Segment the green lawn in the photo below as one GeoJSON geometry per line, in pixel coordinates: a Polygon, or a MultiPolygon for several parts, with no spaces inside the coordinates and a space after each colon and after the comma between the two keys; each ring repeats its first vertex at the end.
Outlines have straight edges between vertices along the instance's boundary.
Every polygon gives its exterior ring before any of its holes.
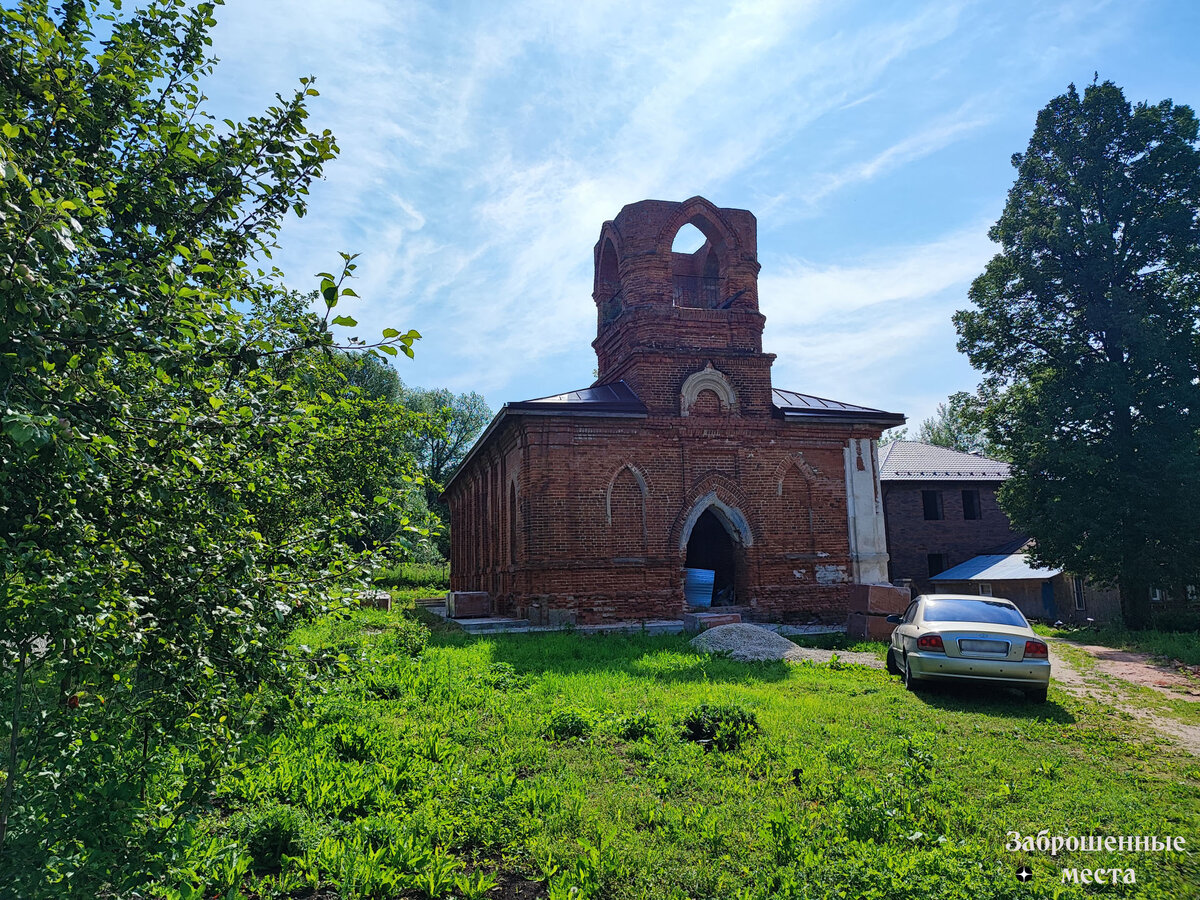
{"type": "Polygon", "coordinates": [[[1200,893],[1200,870],[1188,854],[1078,853],[1062,855],[1005,852],[1006,834],[1178,835],[1200,848],[1200,764],[1142,735],[1133,722],[1053,690],[1047,705],[1031,705],[1016,694],[944,690],[915,696],[881,671],[856,667],[742,663],[698,655],[678,636],[581,636],[570,633],[473,637],[438,632],[417,659],[408,655],[422,640],[402,613],[362,611],[350,622],[322,621],[297,632],[296,642],[345,654],[340,674],[319,680],[323,692],[298,723],[285,718],[257,763],[224,784],[214,811],[199,823],[194,849],[195,882],[228,897],[759,898],[998,898],[1104,896],[1179,898],[1200,893]],[[724,708],[751,713],[758,728],[719,728],[712,743],[685,740],[680,723],[704,703],[710,721],[724,708]],[[1060,885],[1059,868],[1085,866],[1136,870],[1137,885],[1060,885]],[[1024,886],[1014,876],[1023,861],[1036,876],[1024,886]]]}

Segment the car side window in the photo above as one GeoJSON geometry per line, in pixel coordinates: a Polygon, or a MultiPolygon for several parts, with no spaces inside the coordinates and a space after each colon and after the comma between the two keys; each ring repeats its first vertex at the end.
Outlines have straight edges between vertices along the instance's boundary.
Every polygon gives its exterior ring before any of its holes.
{"type": "Polygon", "coordinates": [[[907,624],[912,622],[914,618],[917,605],[917,601],[912,601],[902,616],[902,623],[907,624]]]}

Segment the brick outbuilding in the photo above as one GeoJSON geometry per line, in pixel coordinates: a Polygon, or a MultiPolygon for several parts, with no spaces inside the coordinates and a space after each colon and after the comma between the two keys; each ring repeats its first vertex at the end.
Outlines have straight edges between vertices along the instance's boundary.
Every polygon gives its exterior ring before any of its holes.
{"type": "Polygon", "coordinates": [[[980,554],[1014,553],[1028,538],[1016,532],[997,501],[997,491],[1009,476],[1009,464],[981,456],[916,441],[895,440],[879,450],[890,576],[897,583],[911,583],[913,596],[936,591],[931,578],[980,554]]]}
{"type": "Polygon", "coordinates": [[[764,317],[758,309],[756,219],[747,210],[719,208],[699,196],[681,203],[649,200],[629,205],[602,227],[595,254],[598,378],[591,388],[504,405],[444,490],[451,510],[451,589],[490,593],[497,612],[543,622],[594,624],[617,620],[677,619],[685,612],[684,567],[714,570],[714,601],[752,619],[845,622],[849,584],[887,582],[887,564],[876,443],[883,429],[904,423],[902,415],[772,388],[770,369],[775,356],[761,350],[764,317]],[[672,252],[674,238],[689,223],[707,238],[695,253],[672,252]]]}

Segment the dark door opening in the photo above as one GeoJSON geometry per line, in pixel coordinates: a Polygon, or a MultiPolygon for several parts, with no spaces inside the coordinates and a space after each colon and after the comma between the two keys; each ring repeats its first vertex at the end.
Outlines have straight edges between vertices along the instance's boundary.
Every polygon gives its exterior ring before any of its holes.
{"type": "Polygon", "coordinates": [[[724,525],[710,509],[701,514],[694,526],[687,545],[685,566],[689,568],[708,569],[714,571],[713,605],[734,605],[736,601],[735,593],[736,573],[736,554],[733,540],[724,525]]]}

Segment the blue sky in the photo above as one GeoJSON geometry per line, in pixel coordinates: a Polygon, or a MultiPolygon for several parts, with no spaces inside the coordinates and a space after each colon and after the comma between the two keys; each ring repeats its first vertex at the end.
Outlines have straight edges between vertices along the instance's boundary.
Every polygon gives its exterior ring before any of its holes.
{"type": "Polygon", "coordinates": [[[914,426],[951,392],[974,387],[976,375],[956,350],[951,313],[967,305],[966,289],[996,249],[986,238],[1014,177],[1010,155],[1025,148],[1038,110],[1073,81],[1082,87],[1097,73],[1123,87],[1129,99],[1200,104],[1200,4],[1189,2],[749,2],[739,3],[403,2],[399,0],[230,0],[219,12],[213,48],[222,61],[206,88],[218,117],[251,115],[306,75],[317,76],[311,124],[334,130],[343,153],[314,188],[308,216],[285,227],[276,260],[296,289],[316,287],[313,273],[336,267],[340,250],[360,253],[352,313],[364,338],[386,327],[420,330],[415,359],[396,364],[406,384],[480,391],[492,405],[588,386],[595,364],[591,253],[602,223],[629,202],[703,195],[718,205],[751,209],[759,222],[760,306],[767,318],[763,349],[776,354],[775,386],[906,413],[914,426]]]}

